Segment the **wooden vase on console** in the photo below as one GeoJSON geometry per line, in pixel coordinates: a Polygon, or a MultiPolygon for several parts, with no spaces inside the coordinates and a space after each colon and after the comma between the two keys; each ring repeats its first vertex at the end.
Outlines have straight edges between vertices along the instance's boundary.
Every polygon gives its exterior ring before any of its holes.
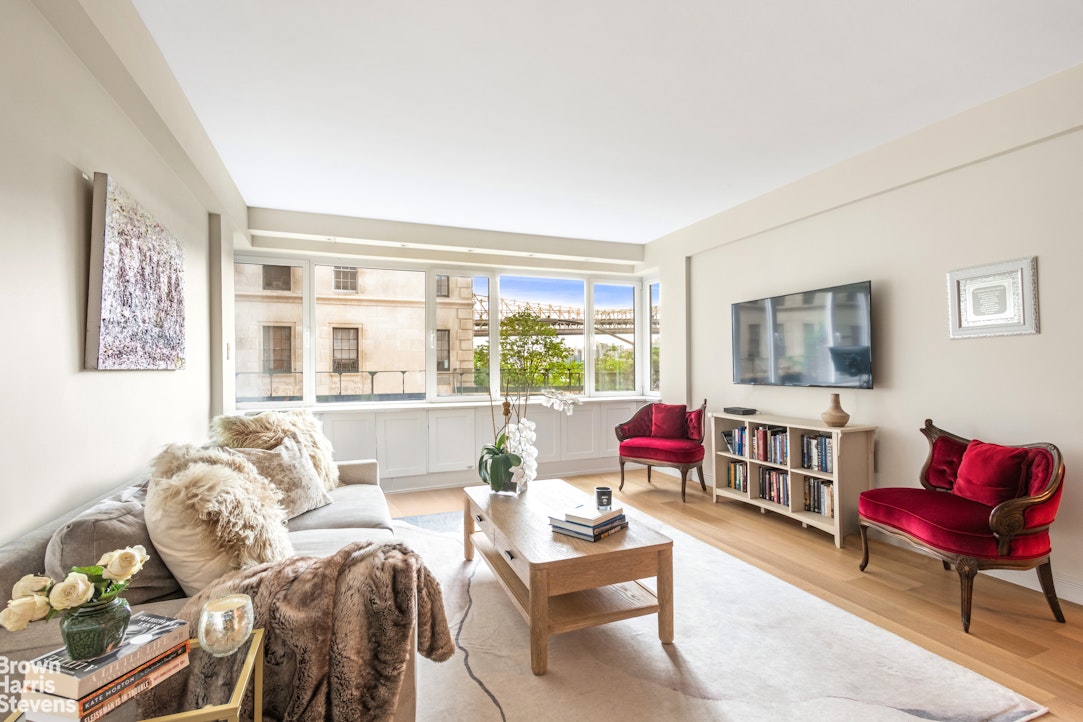
{"type": "Polygon", "coordinates": [[[839,394],[833,393],[830,398],[830,404],[828,409],[821,414],[824,424],[830,427],[844,427],[849,421],[850,415],[843,410],[840,405],[839,394]]]}

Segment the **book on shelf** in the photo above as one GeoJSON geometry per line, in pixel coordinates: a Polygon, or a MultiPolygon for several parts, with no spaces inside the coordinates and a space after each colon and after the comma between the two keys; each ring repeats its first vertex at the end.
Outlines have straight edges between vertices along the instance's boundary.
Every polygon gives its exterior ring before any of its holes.
{"type": "Polygon", "coordinates": [[[25,675],[24,688],[50,691],[55,695],[78,700],[189,639],[189,627],[186,621],[147,612],[138,612],[132,616],[120,646],[112,652],[92,660],[72,660],[63,647],[30,661],[25,675]]]}
{"type": "Polygon", "coordinates": [[[575,522],[589,526],[594,527],[598,526],[605,522],[623,514],[623,507],[617,507],[604,511],[599,510],[591,503],[580,504],[566,511],[564,517],[565,521],[575,522]]]}
{"type": "Polygon", "coordinates": [[[78,700],[51,694],[46,691],[24,690],[21,694],[20,709],[26,713],[29,722],[51,722],[55,720],[70,720],[78,722],[92,722],[189,665],[189,639],[184,641],[162,654],[78,700]]]}
{"type": "Polygon", "coordinates": [[[583,534],[593,535],[607,530],[611,527],[627,521],[627,517],[623,514],[621,514],[596,526],[587,525],[551,516],[549,518],[551,527],[565,529],[583,534]]]}
{"type": "Polygon", "coordinates": [[[626,520],[618,524],[609,527],[605,530],[595,534],[582,533],[555,526],[551,529],[556,533],[591,542],[596,542],[625,529],[628,527],[628,521],[626,520]]]}
{"type": "Polygon", "coordinates": [[[729,453],[735,453],[734,451],[735,447],[733,437],[733,431],[722,431],[720,437],[720,447],[717,451],[729,453]]]}

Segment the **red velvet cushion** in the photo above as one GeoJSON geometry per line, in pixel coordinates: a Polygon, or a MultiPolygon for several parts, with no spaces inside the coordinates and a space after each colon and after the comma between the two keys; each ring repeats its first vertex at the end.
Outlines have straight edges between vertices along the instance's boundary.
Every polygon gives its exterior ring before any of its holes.
{"type": "Polygon", "coordinates": [[[663,438],[686,438],[685,418],[686,405],[682,404],[676,405],[657,403],[653,405],[652,428],[652,437],[663,438]]]}
{"type": "Polygon", "coordinates": [[[703,430],[703,412],[702,408],[698,408],[686,413],[686,419],[687,437],[694,440],[702,441],[704,437],[703,430]]]}
{"type": "Polygon", "coordinates": [[[974,439],[969,444],[960,463],[953,491],[955,495],[990,506],[994,506],[1002,502],[1019,496],[1022,479],[1023,464],[1027,459],[1027,453],[1025,449],[989,444],[974,439]]]}
{"type": "Polygon", "coordinates": [[[619,455],[627,458],[644,459],[656,461],[660,463],[679,464],[694,464],[702,461],[704,457],[704,446],[699,442],[683,439],[651,437],[635,437],[621,442],[619,446],[619,455]]]}
{"type": "Polygon", "coordinates": [[[948,437],[940,436],[933,442],[925,478],[927,482],[938,488],[951,490],[955,482],[960,462],[966,450],[967,445],[948,437]]]}
{"type": "MultiPolygon", "coordinates": [[[[866,519],[897,529],[942,551],[987,559],[999,558],[996,539],[989,528],[989,517],[992,507],[949,493],[916,488],[881,488],[862,492],[859,497],[858,513],[866,519]]],[[[1051,551],[1048,530],[1044,529],[1035,533],[1015,536],[1010,544],[1008,557],[1026,559],[1042,557],[1051,551]]]]}

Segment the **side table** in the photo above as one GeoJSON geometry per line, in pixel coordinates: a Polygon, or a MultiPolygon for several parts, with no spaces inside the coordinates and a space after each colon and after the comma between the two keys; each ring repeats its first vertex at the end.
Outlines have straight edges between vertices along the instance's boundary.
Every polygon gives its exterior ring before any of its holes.
{"type": "MultiPolygon", "coordinates": [[[[262,715],[264,644],[264,628],[255,628],[249,640],[249,646],[239,675],[229,701],[223,704],[151,718],[143,722],[211,722],[224,719],[228,722],[240,722],[240,709],[245,690],[251,681],[253,685],[253,722],[262,722],[262,715]]],[[[24,712],[13,712],[3,722],[25,722],[26,718],[24,712]]],[[[199,640],[194,638],[189,641],[192,649],[199,649],[199,640]]],[[[114,717],[111,713],[102,718],[107,721],[114,717]]]]}

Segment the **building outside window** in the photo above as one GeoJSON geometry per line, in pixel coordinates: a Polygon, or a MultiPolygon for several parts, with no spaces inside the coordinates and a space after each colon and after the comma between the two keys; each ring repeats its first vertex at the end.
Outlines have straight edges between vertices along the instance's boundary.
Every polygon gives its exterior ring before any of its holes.
{"type": "Polygon", "coordinates": [[[449,329],[436,329],[436,368],[438,372],[450,370],[450,335],[451,333],[449,329]]]}
{"type": "Polygon", "coordinates": [[[359,328],[352,328],[334,327],[332,331],[332,372],[340,374],[347,373],[358,373],[360,367],[359,350],[359,328]]]}
{"type": "Polygon", "coordinates": [[[450,277],[447,275],[436,275],[436,296],[439,298],[448,298],[450,295],[450,277]]]}
{"type": "Polygon", "coordinates": [[[292,373],[292,328],[288,326],[263,326],[263,371],[270,374],[283,373],[292,373]]]}
{"type": "Polygon", "coordinates": [[[288,266],[274,265],[262,265],[262,289],[270,291],[292,291],[292,267],[288,266]]]}
{"type": "Polygon", "coordinates": [[[234,264],[235,389],[237,403],[272,402],[302,399],[305,366],[299,343],[297,349],[292,345],[301,338],[292,330],[304,328],[303,307],[304,268],[300,265],[287,265],[256,262],[239,262],[234,264]]]}
{"type": "Polygon", "coordinates": [[[335,291],[356,293],[358,290],[358,269],[350,267],[340,266],[335,266],[333,270],[333,287],[335,291]]]}

